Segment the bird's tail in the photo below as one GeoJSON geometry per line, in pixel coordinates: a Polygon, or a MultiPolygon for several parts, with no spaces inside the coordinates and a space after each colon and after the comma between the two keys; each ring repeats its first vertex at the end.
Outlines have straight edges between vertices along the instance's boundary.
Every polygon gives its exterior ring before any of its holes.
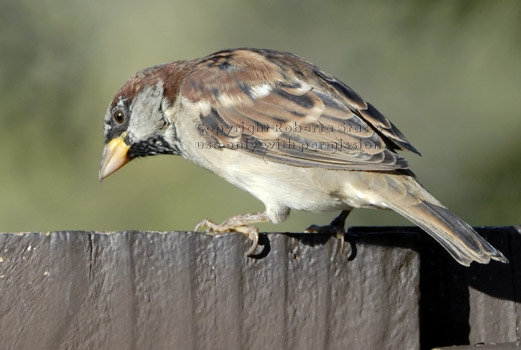
{"type": "Polygon", "coordinates": [[[469,266],[472,261],[484,264],[488,263],[492,259],[505,263],[509,263],[505,256],[482,237],[469,225],[441,204],[411,176],[406,178],[407,183],[403,183],[404,177],[400,176],[400,182],[394,175],[387,175],[389,188],[405,187],[406,191],[399,191],[402,196],[393,196],[385,201],[388,207],[419,226],[430,235],[439,243],[462,265],[469,266]]]}

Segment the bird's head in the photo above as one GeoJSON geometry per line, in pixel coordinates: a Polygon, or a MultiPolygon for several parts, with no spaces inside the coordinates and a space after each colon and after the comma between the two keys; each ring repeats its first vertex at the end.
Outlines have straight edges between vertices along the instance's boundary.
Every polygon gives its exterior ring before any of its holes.
{"type": "Polygon", "coordinates": [[[148,68],[139,72],[126,82],[113,99],[107,110],[104,121],[104,134],[105,142],[99,174],[100,181],[116,171],[134,158],[163,154],[178,154],[179,151],[175,143],[175,129],[168,115],[168,110],[173,104],[168,93],[169,85],[165,83],[170,69],[164,65],[148,68]]]}

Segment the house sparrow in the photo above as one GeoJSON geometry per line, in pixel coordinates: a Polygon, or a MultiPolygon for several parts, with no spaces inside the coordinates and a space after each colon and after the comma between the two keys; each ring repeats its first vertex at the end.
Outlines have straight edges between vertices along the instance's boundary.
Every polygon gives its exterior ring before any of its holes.
{"type": "Polygon", "coordinates": [[[314,65],[291,53],[259,49],[233,49],[221,51],[200,59],[173,62],[144,69],[128,80],[110,103],[104,121],[105,144],[99,175],[100,180],[113,173],[134,158],[162,154],[175,154],[213,172],[232,184],[250,193],[265,204],[266,212],[234,216],[220,224],[204,219],[197,226],[208,227],[208,233],[241,232],[254,241],[248,253],[253,255],[258,243],[258,229],[250,224],[268,222],[276,224],[286,220],[291,209],[319,212],[326,211],[342,211],[329,226],[311,226],[306,231],[336,234],[343,234],[346,217],[353,208],[370,208],[391,209],[418,225],[435,239],[461,264],[467,266],[473,261],[486,264],[492,259],[507,263],[507,259],[466,223],[446,208],[417,182],[406,160],[396,152],[401,150],[419,153],[392,122],[345,84],[314,65]]]}

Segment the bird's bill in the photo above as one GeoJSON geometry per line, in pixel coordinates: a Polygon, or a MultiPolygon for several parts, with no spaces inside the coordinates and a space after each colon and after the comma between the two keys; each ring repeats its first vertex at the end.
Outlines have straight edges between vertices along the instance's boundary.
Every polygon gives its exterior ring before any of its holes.
{"type": "Polygon", "coordinates": [[[100,181],[115,172],[131,160],[127,156],[130,146],[124,142],[124,137],[120,136],[111,140],[111,141],[107,143],[103,151],[102,159],[100,168],[99,173],[99,179],[100,181]]]}

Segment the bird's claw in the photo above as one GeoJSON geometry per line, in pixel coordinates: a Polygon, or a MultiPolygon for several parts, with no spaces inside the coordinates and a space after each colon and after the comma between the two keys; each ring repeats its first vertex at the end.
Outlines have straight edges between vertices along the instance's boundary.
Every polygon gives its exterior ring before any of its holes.
{"type": "Polygon", "coordinates": [[[345,247],[345,231],[344,227],[337,226],[331,225],[321,226],[315,225],[311,225],[303,231],[306,233],[315,233],[328,235],[336,237],[340,242],[340,249],[341,255],[344,255],[345,247]]]}
{"type": "Polygon", "coordinates": [[[241,233],[247,236],[252,242],[251,247],[247,251],[245,255],[249,257],[255,254],[259,244],[259,231],[257,227],[244,225],[232,225],[226,221],[221,224],[216,224],[210,220],[206,219],[203,219],[195,226],[194,231],[196,231],[202,227],[207,227],[206,234],[209,235],[217,235],[226,233],[235,232],[241,233]]]}
{"type": "Polygon", "coordinates": [[[252,234],[250,233],[248,236],[249,239],[252,240],[252,244],[248,250],[247,249],[246,256],[249,257],[255,255],[255,253],[258,247],[259,239],[259,237],[258,228],[257,231],[252,234]]]}
{"type": "Polygon", "coordinates": [[[205,232],[207,233],[211,230],[211,226],[216,224],[213,223],[213,222],[207,219],[204,219],[197,223],[194,229],[194,231],[199,231],[197,230],[202,227],[206,227],[209,229],[205,232]]]}

